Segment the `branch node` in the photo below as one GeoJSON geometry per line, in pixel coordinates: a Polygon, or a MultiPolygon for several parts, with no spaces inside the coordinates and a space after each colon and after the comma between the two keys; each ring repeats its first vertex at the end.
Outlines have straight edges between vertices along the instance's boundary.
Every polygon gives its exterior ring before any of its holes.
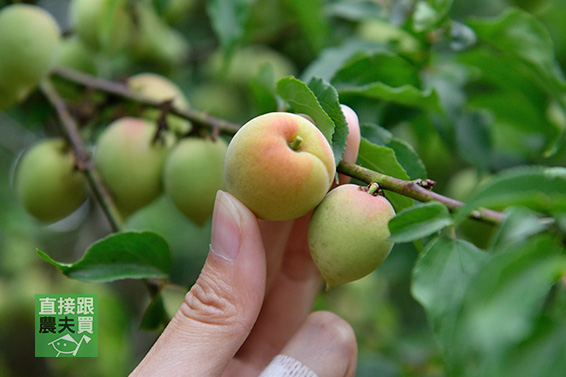
{"type": "Polygon", "coordinates": [[[428,190],[432,190],[434,186],[435,184],[436,186],[436,181],[429,179],[421,180],[423,179],[418,179],[414,181],[417,185],[423,188],[428,190]]]}

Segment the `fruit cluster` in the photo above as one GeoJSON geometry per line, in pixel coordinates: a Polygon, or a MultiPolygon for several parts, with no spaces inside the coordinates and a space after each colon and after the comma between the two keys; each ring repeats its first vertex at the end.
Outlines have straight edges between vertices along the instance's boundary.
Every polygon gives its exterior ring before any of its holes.
{"type": "Polygon", "coordinates": [[[168,1],[162,17],[156,13],[151,3],[146,1],[135,2],[106,0],[73,0],[69,6],[69,23],[75,33],[63,37],[55,19],[44,9],[34,5],[16,4],[4,7],[0,12],[0,50],[3,56],[11,57],[0,61],[0,110],[4,110],[25,100],[47,74],[54,65],[69,67],[92,74],[102,74],[106,71],[130,64],[152,64],[163,68],[178,64],[186,58],[190,47],[187,40],[174,28],[167,23],[167,18],[173,22],[175,17],[192,5],[190,1],[168,1]]]}
{"type": "MultiPolygon", "coordinates": [[[[93,163],[120,214],[125,218],[165,193],[181,212],[201,226],[211,217],[217,190],[226,189],[238,198],[260,218],[271,220],[291,220],[312,212],[309,229],[309,245],[313,258],[329,287],[363,277],[380,265],[391,249],[387,224],[395,214],[388,200],[358,186],[347,184],[349,177],[339,177],[342,186],[335,186],[336,165],[332,150],[325,137],[308,117],[289,113],[275,112],[259,116],[246,123],[235,135],[229,145],[220,137],[187,137],[192,126],[189,121],[168,113],[164,123],[159,109],[145,109],[136,116],[122,116],[106,126],[94,144],[93,163]]],[[[62,38],[57,24],[49,14],[36,6],[18,4],[5,7],[0,12],[0,50],[11,58],[0,60],[0,111],[21,102],[38,86],[54,64],[64,65],[96,74],[96,53],[111,55],[127,49],[130,57],[173,63],[186,54],[186,45],[181,37],[150,9],[148,3],[104,0],[72,0],[70,9],[71,21],[75,34],[62,38]]],[[[30,214],[43,222],[54,222],[67,216],[78,208],[88,197],[86,178],[78,168],[71,146],[62,137],[39,141],[23,155],[16,169],[15,186],[23,205],[30,214]]],[[[174,82],[154,73],[142,73],[130,77],[126,82],[131,91],[160,102],[170,101],[177,109],[187,109],[190,103],[174,82]]],[[[346,162],[355,162],[360,142],[360,131],[356,114],[344,105],[343,111],[350,129],[346,150],[343,157],[346,162]]],[[[242,62],[242,74],[247,71],[242,62]]],[[[293,69],[285,66],[282,72],[293,69]]],[[[171,6],[179,2],[170,1],[171,6]]]]}
{"type": "MultiPolygon", "coordinates": [[[[238,198],[259,217],[268,220],[291,220],[312,213],[309,223],[308,236],[309,248],[314,261],[326,281],[328,289],[340,284],[359,279],[374,271],[387,257],[393,245],[389,240],[388,222],[396,213],[389,202],[375,191],[348,183],[347,177],[342,177],[341,185],[330,190],[335,179],[336,166],[330,145],[316,126],[304,117],[288,113],[269,113],[252,119],[237,132],[228,146],[225,165],[225,178],[228,191],[238,198]]],[[[360,140],[359,124],[356,115],[350,108],[342,106],[349,128],[349,134],[344,158],[345,162],[356,162],[360,140]]]]}
{"type": "MultiPolygon", "coordinates": [[[[209,137],[177,137],[171,129],[160,130],[153,118],[155,114],[149,111],[146,118],[122,117],[109,124],[98,138],[94,148],[94,164],[121,215],[126,218],[135,211],[149,204],[164,192],[182,213],[199,225],[203,225],[212,213],[216,190],[224,189],[223,169],[227,143],[220,137],[213,140],[209,137]]],[[[79,207],[86,198],[85,177],[76,168],[75,157],[69,145],[62,139],[46,139],[33,145],[25,152],[17,166],[15,176],[16,189],[26,210],[41,221],[51,222],[64,218],[79,207]]],[[[157,76],[147,76],[154,80],[157,76]]]]}

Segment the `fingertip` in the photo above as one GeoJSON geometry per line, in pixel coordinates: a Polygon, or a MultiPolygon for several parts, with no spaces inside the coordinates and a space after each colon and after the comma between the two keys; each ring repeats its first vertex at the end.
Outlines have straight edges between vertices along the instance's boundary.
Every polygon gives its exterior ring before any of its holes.
{"type": "Polygon", "coordinates": [[[288,355],[298,360],[320,376],[334,377],[355,376],[358,349],[355,334],[351,326],[344,320],[336,314],[326,311],[319,311],[310,314],[296,334],[283,349],[281,354],[288,355]]]}

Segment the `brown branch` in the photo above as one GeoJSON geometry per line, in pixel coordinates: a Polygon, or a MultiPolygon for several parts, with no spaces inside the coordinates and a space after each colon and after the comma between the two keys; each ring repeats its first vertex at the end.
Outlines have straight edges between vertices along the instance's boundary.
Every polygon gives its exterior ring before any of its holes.
{"type": "MultiPolygon", "coordinates": [[[[101,91],[139,103],[143,105],[161,109],[163,105],[163,101],[157,101],[130,90],[128,86],[118,82],[107,80],[65,67],[58,67],[52,70],[52,74],[89,88],[101,91]]],[[[231,135],[235,134],[240,127],[240,125],[218,118],[212,116],[204,112],[198,111],[191,109],[180,109],[172,105],[168,112],[213,130],[217,129],[224,133],[231,135]]]]}
{"type": "Polygon", "coordinates": [[[77,168],[85,174],[89,186],[94,194],[96,200],[100,205],[106,217],[110,224],[112,231],[116,232],[121,229],[122,219],[108,191],[97,172],[93,166],[91,157],[81,137],[74,119],[70,114],[66,104],[50,81],[47,79],[40,84],[40,89],[56,111],[61,123],[63,132],[70,143],[75,156],[77,168]]]}
{"type": "MultiPolygon", "coordinates": [[[[369,184],[377,182],[381,188],[409,197],[422,202],[426,202],[434,200],[443,203],[448,209],[452,211],[463,206],[462,202],[444,196],[431,191],[434,181],[426,180],[405,181],[364,168],[358,165],[341,163],[338,167],[338,172],[356,178],[369,184]]],[[[63,78],[81,85],[115,95],[144,105],[162,109],[163,102],[151,99],[130,90],[125,84],[103,79],[64,67],[58,67],[51,72],[63,78]]],[[[211,129],[233,135],[241,126],[192,109],[181,109],[171,106],[169,112],[211,129]]],[[[479,209],[472,212],[469,217],[491,223],[499,223],[504,219],[504,215],[500,212],[487,209],[479,209]]]]}
{"type": "MultiPolygon", "coordinates": [[[[375,182],[382,188],[408,197],[423,202],[437,201],[443,203],[451,212],[464,206],[464,203],[439,194],[421,186],[421,180],[410,181],[406,181],[382,174],[355,164],[349,164],[341,162],[338,167],[338,172],[349,176],[355,178],[368,184],[375,182]]],[[[472,212],[470,217],[474,219],[496,224],[502,222],[504,218],[503,213],[487,209],[479,209],[472,212]]]]}

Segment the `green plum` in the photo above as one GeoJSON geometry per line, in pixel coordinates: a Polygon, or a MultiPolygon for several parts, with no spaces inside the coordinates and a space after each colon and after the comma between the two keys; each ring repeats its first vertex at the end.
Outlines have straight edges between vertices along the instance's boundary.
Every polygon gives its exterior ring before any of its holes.
{"type": "Polygon", "coordinates": [[[39,220],[45,222],[52,222],[62,219],[76,210],[87,198],[85,175],[76,169],[74,154],[64,139],[56,138],[42,140],[30,147],[23,155],[16,168],[15,175],[15,186],[18,196],[27,212],[39,220]]]}
{"type": "Polygon", "coordinates": [[[60,37],[59,27],[51,15],[40,7],[22,4],[15,4],[3,8],[0,12],[0,51],[2,58],[0,58],[0,111],[24,100],[37,86],[41,80],[48,72],[56,56],[60,37]]]}
{"type": "MultiPolygon", "coordinates": [[[[143,95],[154,100],[159,101],[173,100],[172,104],[179,109],[188,109],[189,105],[188,101],[178,86],[166,77],[153,73],[141,73],[128,78],[128,85],[133,91],[143,95]]],[[[191,128],[190,122],[175,115],[169,114],[167,120],[168,125],[175,134],[179,135],[183,135],[189,132],[191,128]]],[[[143,117],[148,120],[157,121],[160,115],[160,110],[156,109],[146,109],[143,113],[143,117]]]]}
{"type": "Polygon", "coordinates": [[[132,53],[137,59],[150,61],[160,63],[166,65],[176,65],[180,63],[187,57],[189,50],[188,43],[184,36],[175,29],[169,26],[155,11],[151,4],[141,3],[137,3],[138,24],[137,35],[132,47],[132,53]]]}
{"type": "Polygon", "coordinates": [[[153,140],[157,130],[155,123],[146,120],[130,117],[124,117],[115,121],[106,128],[97,141],[94,153],[94,162],[97,169],[108,188],[114,200],[117,207],[125,218],[136,210],[148,204],[158,197],[162,191],[161,178],[163,165],[168,152],[173,144],[175,138],[169,133],[162,133],[161,139],[153,140]]]}
{"type": "Polygon", "coordinates": [[[73,26],[78,36],[91,48],[111,53],[121,52],[126,47],[132,44],[136,36],[134,19],[128,8],[128,1],[100,0],[73,0],[70,9],[70,22],[73,26]]]}
{"type": "Polygon", "coordinates": [[[97,71],[96,61],[97,57],[96,52],[84,43],[81,39],[74,35],[73,37],[62,39],[58,55],[56,60],[56,64],[62,66],[72,68],[89,74],[96,75],[97,71]]]}
{"type": "Polygon", "coordinates": [[[165,192],[180,211],[197,224],[203,226],[212,214],[215,199],[217,191],[225,188],[223,172],[224,168],[224,161],[228,143],[219,138],[215,140],[191,137],[183,139],[173,148],[166,161],[164,169],[164,188],[165,192]]]}
{"type": "Polygon", "coordinates": [[[375,194],[370,194],[366,188],[351,184],[346,184],[337,187],[328,193],[313,213],[309,223],[308,234],[308,243],[312,258],[326,282],[327,290],[338,285],[359,279],[374,271],[385,259],[391,251],[393,243],[388,240],[389,234],[388,221],[395,216],[395,211],[387,199],[375,194]]]}
{"type": "Polygon", "coordinates": [[[275,79],[277,80],[286,76],[296,75],[296,68],[291,60],[279,52],[264,46],[256,45],[251,45],[236,50],[230,60],[227,70],[223,70],[225,57],[219,53],[212,55],[210,65],[211,73],[216,76],[221,80],[240,85],[247,85],[250,80],[256,75],[262,65],[267,64],[271,64],[273,68],[275,79]]]}

